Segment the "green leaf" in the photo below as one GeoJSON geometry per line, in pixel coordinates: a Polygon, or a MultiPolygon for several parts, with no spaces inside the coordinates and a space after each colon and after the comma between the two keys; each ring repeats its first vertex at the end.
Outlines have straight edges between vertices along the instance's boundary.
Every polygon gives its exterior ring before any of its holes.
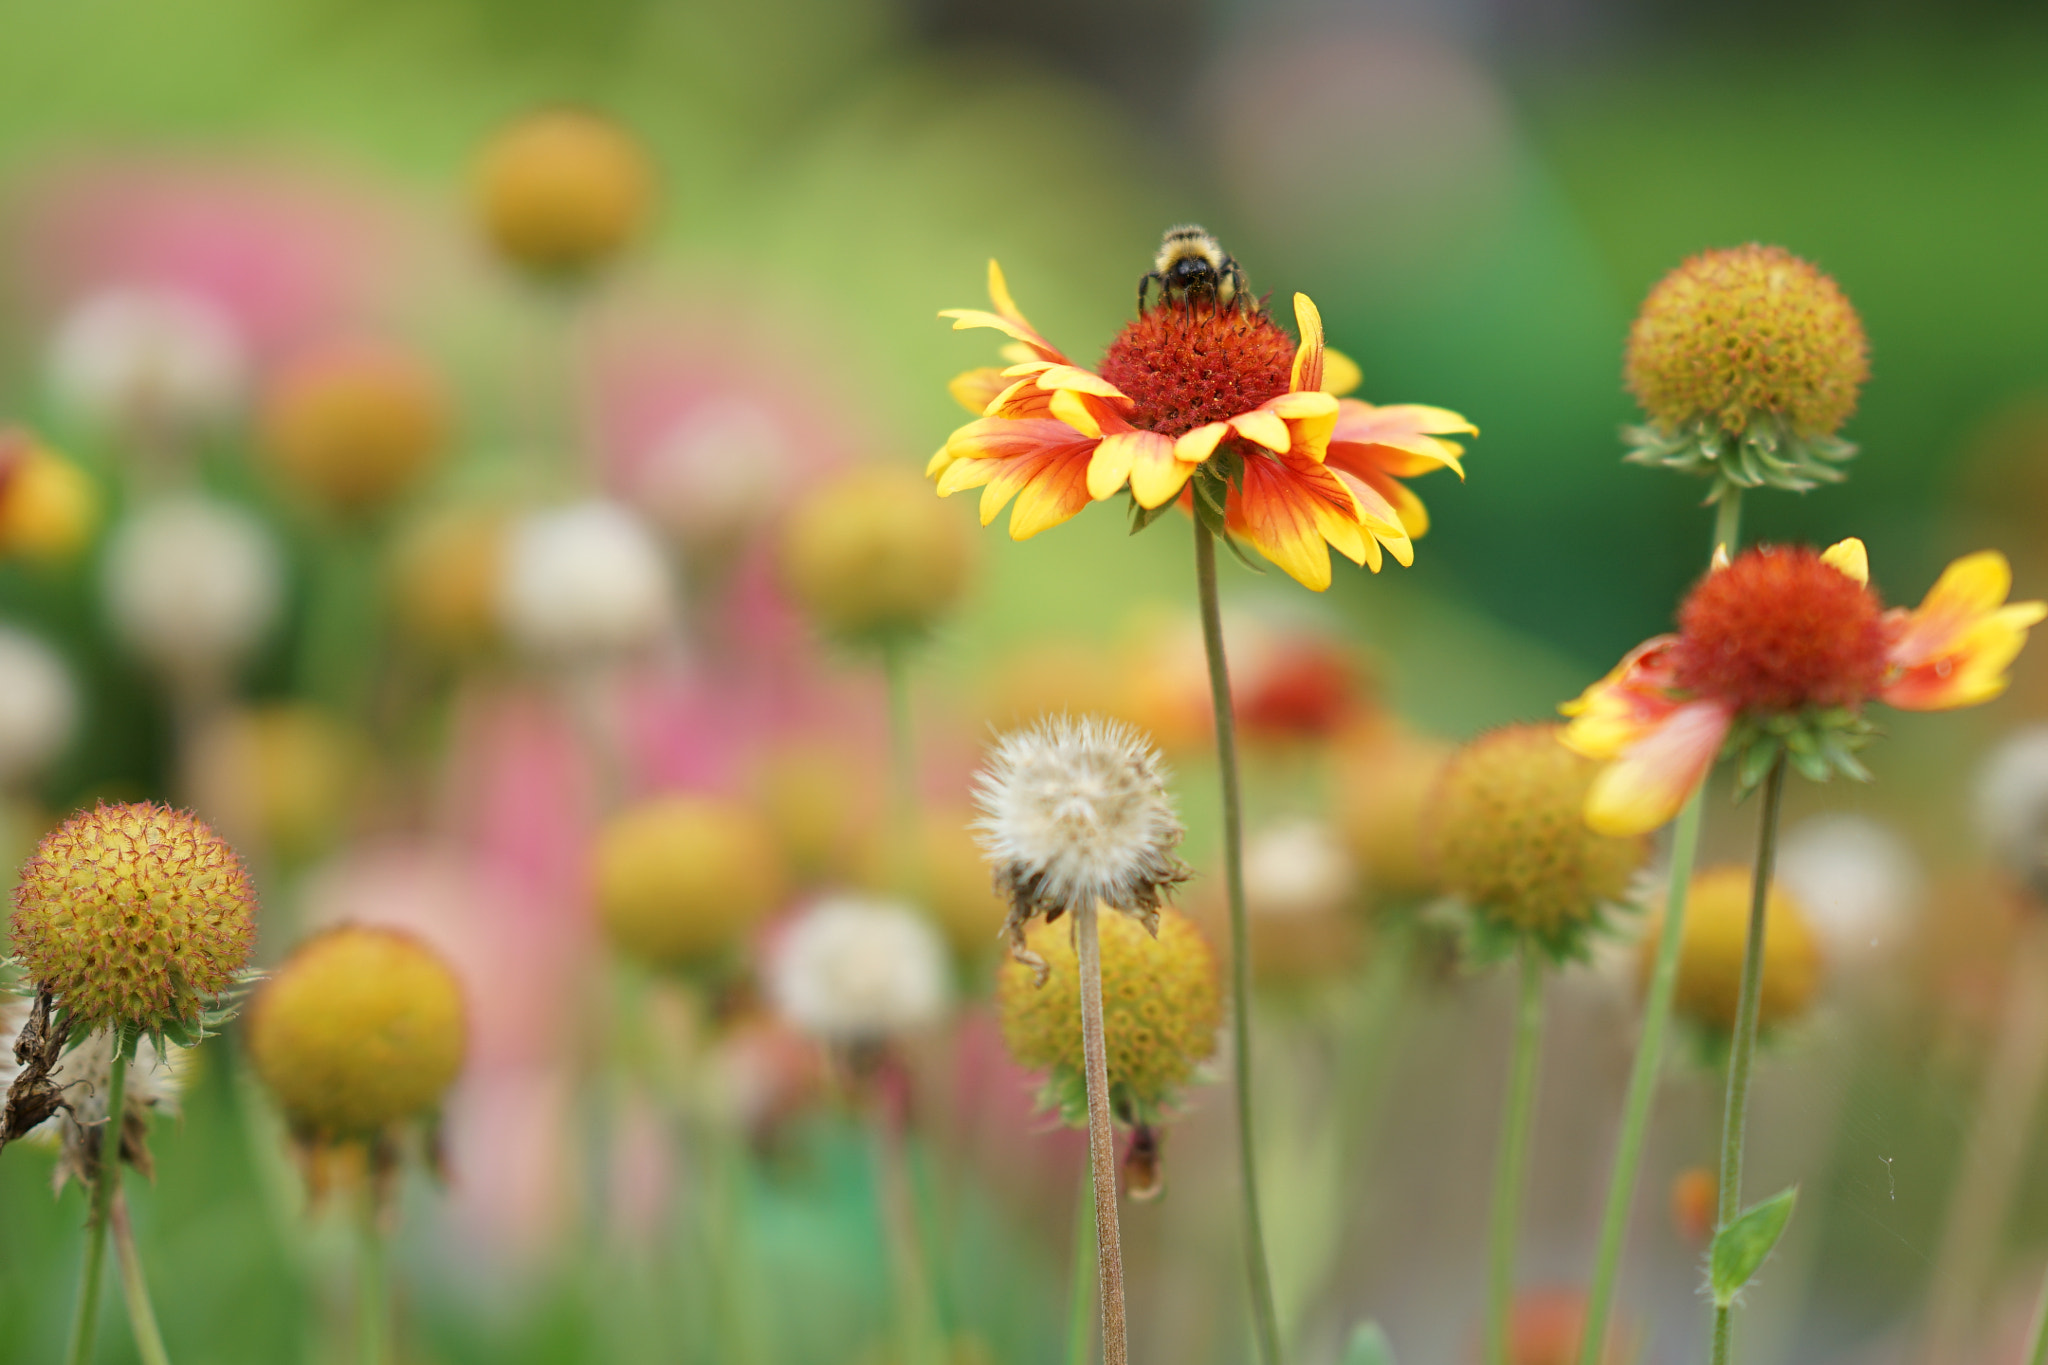
{"type": "Polygon", "coordinates": [[[1751,1207],[1715,1235],[1709,1255],[1709,1285],[1717,1307],[1728,1308],[1742,1289],[1749,1283],[1782,1236],[1792,1214],[1797,1194],[1796,1185],[1751,1207]]]}
{"type": "Polygon", "coordinates": [[[1342,1365],[1395,1365],[1395,1358],[1387,1336],[1375,1321],[1366,1321],[1354,1327],[1342,1358],[1342,1365]]]}

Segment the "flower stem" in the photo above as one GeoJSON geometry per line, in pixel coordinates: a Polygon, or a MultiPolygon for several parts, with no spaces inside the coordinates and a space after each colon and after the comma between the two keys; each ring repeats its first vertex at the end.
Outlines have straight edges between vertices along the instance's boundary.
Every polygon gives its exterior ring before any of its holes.
{"type": "Polygon", "coordinates": [[[390,1315],[386,1241],[374,1195],[366,1195],[359,1228],[358,1269],[358,1358],[362,1365],[384,1365],[390,1358],[390,1315]]]}
{"type": "Polygon", "coordinates": [[[1107,1072],[1097,906],[1086,902],[1076,911],[1074,928],[1080,974],[1084,1067],[1088,1107],[1092,1196],[1097,1256],[1097,1284],[1101,1308],[1103,1365],[1127,1365],[1128,1357],[1114,1149],[1107,1072]]]}
{"type": "Polygon", "coordinates": [[[92,1359],[105,1257],[106,1237],[121,1176],[122,1135],[125,1123],[125,1094],[129,1060],[126,1039],[117,1033],[113,1041],[114,1055],[109,1069],[106,1118],[102,1129],[98,1170],[93,1181],[79,1294],[66,1365],[84,1365],[92,1359]]]}
{"type": "Polygon", "coordinates": [[[1242,809],[1232,698],[1221,628],[1213,532],[1197,517],[1194,526],[1198,593],[1214,715],[1223,800],[1225,869],[1231,933],[1233,1062],[1240,1163],[1243,1231],[1255,1333],[1262,1365],[1282,1365],[1278,1321],[1265,1250],[1256,1175],[1251,1082],[1251,953],[1244,887],[1242,809]]]}
{"type": "MultiPolygon", "coordinates": [[[[1742,1172],[1750,1081],[1759,1021],[1768,901],[1774,869],[1780,809],[1787,763],[1782,750],[1774,761],[1765,780],[1749,920],[1733,1040],[1730,1054],[1723,1132],[1717,1228],[1725,1228],[1740,1214],[1742,1172]]],[[[1717,1307],[1713,1318],[1712,1365],[1726,1365],[1730,1358],[1731,1308],[1717,1307]]]]}
{"type": "Polygon", "coordinates": [[[2027,1365],[2048,1365],[2048,1279],[2044,1279],[2043,1289],[2035,1313],[2029,1336],[2029,1343],[2025,1359],[2027,1365]]]}
{"type": "Polygon", "coordinates": [[[125,1198],[117,1191],[111,1209],[111,1232],[121,1272],[125,1299],[138,1357],[143,1365],[169,1365],[169,1358],[161,1337],[140,1258],[134,1240],[125,1198]]]}
{"type": "Polygon", "coordinates": [[[1521,950],[1515,1028],[1507,1096],[1497,1160],[1491,1219],[1485,1365],[1506,1365],[1509,1360],[1509,1321],[1513,1294],[1515,1254],[1530,1156],[1530,1144],[1543,1015],[1543,964],[1540,952],[1526,944],[1521,950]]]}
{"type": "Polygon", "coordinates": [[[881,659],[888,699],[891,758],[891,815],[893,872],[898,888],[908,894],[915,894],[918,868],[916,827],[917,785],[913,729],[913,711],[909,675],[908,645],[902,638],[891,636],[881,645],[881,659]]]}
{"type": "MultiPolygon", "coordinates": [[[[1656,955],[1644,1001],[1641,1032],[1628,1086],[1580,1342],[1580,1365],[1601,1365],[1616,1281],[1662,1062],[1664,1038],[1674,1001],[1688,898],[1703,817],[1704,783],[1686,802],[1675,823],[1665,907],[1656,955]]],[[[1730,488],[1718,502],[1714,531],[1714,550],[1725,547],[1731,555],[1738,549],[1741,490],[1730,488]]]]}
{"type": "Polygon", "coordinates": [[[1096,1265],[1094,1231],[1093,1167],[1085,1173],[1080,1184],[1074,1223],[1072,1284],[1070,1304],[1067,1365],[1093,1365],[1095,1358],[1093,1338],[1096,1320],[1096,1265]]]}

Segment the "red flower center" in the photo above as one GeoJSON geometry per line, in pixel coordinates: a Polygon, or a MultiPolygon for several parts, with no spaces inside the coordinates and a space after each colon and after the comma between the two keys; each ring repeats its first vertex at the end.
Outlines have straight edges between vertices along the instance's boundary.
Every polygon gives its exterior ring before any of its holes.
{"type": "Polygon", "coordinates": [[[1817,552],[1804,547],[1760,547],[1743,553],[1729,567],[1709,574],[1689,595],[1680,612],[1681,637],[1673,655],[1676,683],[1686,691],[1735,703],[1741,710],[1756,712],[1792,712],[1808,706],[1855,706],[1878,689],[1887,667],[1879,600],[1872,591],[1822,561],[1817,552]]]}
{"type": "Polygon", "coordinates": [[[1263,311],[1215,310],[1206,304],[1161,303],[1127,325],[1108,348],[1098,371],[1135,403],[1126,420],[1136,427],[1175,437],[1202,425],[1240,415],[1289,390],[1296,342],[1263,311]]]}

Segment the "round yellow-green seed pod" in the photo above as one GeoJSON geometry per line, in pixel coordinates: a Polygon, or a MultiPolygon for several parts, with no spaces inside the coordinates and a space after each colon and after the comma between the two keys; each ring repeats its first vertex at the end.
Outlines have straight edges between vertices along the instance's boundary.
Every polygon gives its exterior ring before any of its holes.
{"type": "Polygon", "coordinates": [[[447,402],[438,377],[415,357],[385,344],[348,343],[334,345],[299,358],[280,374],[266,395],[261,420],[261,448],[266,459],[284,479],[322,506],[344,515],[382,508],[416,482],[440,456],[448,440],[447,402]]]}
{"type": "Polygon", "coordinates": [[[388,568],[396,619],[410,637],[442,655],[457,656],[482,650],[498,633],[499,594],[508,520],[506,513],[492,507],[466,506],[443,509],[406,528],[393,545],[388,568]]]}
{"type": "Polygon", "coordinates": [[[752,810],[732,802],[699,796],[675,795],[653,799],[621,812],[600,831],[594,853],[597,911],[608,935],[619,951],[659,968],[705,967],[732,950],[776,904],[784,886],[774,835],[752,810]]]}
{"type": "Polygon", "coordinates": [[[329,848],[346,826],[366,772],[367,752],[360,737],[323,709],[303,703],[285,701],[224,713],[199,732],[192,757],[194,789],[202,805],[215,815],[224,830],[246,846],[259,845],[288,860],[313,856],[329,848]]]}
{"type": "Polygon", "coordinates": [[[1532,935],[1557,948],[1574,948],[1573,938],[1594,922],[1602,905],[1622,898],[1649,851],[1645,838],[1612,838],[1592,832],[1584,818],[1585,799],[1600,765],[1563,747],[1556,725],[1516,725],[1489,732],[1458,750],[1442,772],[1425,821],[1427,856],[1442,890],[1462,898],[1489,927],[1532,935]]]}
{"type": "Polygon", "coordinates": [[[191,813],[143,802],[82,810],[45,835],[19,874],[11,923],[13,949],[31,983],[54,993],[65,1016],[94,1030],[123,1026],[150,1033],[197,1024],[216,999],[233,986],[253,947],[255,895],[240,859],[227,842],[191,813]]]}
{"type": "MultiPolygon", "coordinates": [[[[1706,869],[1693,877],[1687,902],[1674,1007],[1678,1013],[1712,1030],[1731,1031],[1736,1019],[1753,884],[1753,871],[1740,865],[1706,869]]],[[[1823,965],[1819,940],[1802,905],[1774,882],[1766,902],[1767,925],[1759,1013],[1761,1027],[1790,1022],[1805,1014],[1819,993],[1823,965]]],[[[1647,925],[1641,944],[1641,977],[1646,985],[1653,965],[1661,930],[1661,915],[1647,925]]]]}
{"type": "Polygon", "coordinates": [[[455,974],[439,954],[411,934],[388,928],[346,925],[319,934],[300,945],[257,994],[248,1017],[248,1045],[255,1068],[296,1131],[329,1139],[367,1138],[404,1122],[431,1117],[462,1068],[468,1038],[463,993],[455,974]]]}
{"type": "Polygon", "coordinates": [[[1782,418],[1797,436],[1832,436],[1852,413],[1868,371],[1868,343],[1859,317],[1831,277],[1780,247],[1751,245],[1698,253],[1663,278],[1647,297],[1630,331],[1625,369],[1628,386],[1651,420],[1670,430],[1702,422],[1739,434],[1761,415],[1782,418]]]}
{"type": "Polygon", "coordinates": [[[608,261],[642,234],[652,213],[656,174],[641,144],[617,123],[593,111],[559,107],[533,113],[507,126],[486,148],[475,171],[474,198],[483,229],[493,246],[512,263],[540,274],[573,274],[608,261]]]}
{"type": "Polygon", "coordinates": [[[1378,728],[1349,738],[1338,747],[1336,777],[1336,824],[1360,865],[1364,892],[1363,902],[1377,909],[1415,898],[1432,889],[1433,879],[1425,857],[1424,819],[1439,778],[1452,752],[1447,744],[1418,735],[1378,728]]]}
{"type": "MultiPolygon", "coordinates": [[[[1113,1094],[1122,1093],[1150,1112],[1168,1103],[1200,1063],[1214,1055],[1223,1008],[1217,955],[1193,922],[1173,909],[1161,909],[1156,940],[1130,916],[1113,912],[1099,913],[1108,1080],[1113,1094]]],[[[1080,1076],[1083,1067],[1078,966],[1069,916],[1053,922],[1037,921],[1027,931],[1028,948],[1046,961],[1049,973],[1043,986],[1036,985],[1032,968],[1015,960],[1004,963],[998,978],[997,999],[1003,1035],[1011,1053],[1023,1066],[1080,1076]]]]}
{"type": "Polygon", "coordinates": [[[32,440],[10,433],[0,433],[0,500],[0,553],[50,565],[73,561],[91,541],[99,526],[102,506],[98,488],[84,470],[32,440]]]}
{"type": "Polygon", "coordinates": [[[870,640],[925,632],[955,604],[965,588],[972,547],[966,527],[920,478],[907,470],[873,467],[839,475],[812,489],[788,517],[780,547],[781,579],[794,600],[824,633],[850,639],[870,640]]]}

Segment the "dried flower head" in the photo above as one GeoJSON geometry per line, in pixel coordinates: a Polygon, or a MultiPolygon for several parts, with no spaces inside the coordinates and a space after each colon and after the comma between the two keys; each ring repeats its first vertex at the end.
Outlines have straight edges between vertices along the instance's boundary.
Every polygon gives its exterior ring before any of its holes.
{"type": "Polygon", "coordinates": [[[781,894],[783,880],[772,831],[752,811],[736,803],[708,797],[676,795],[651,799],[619,813],[600,831],[593,854],[597,909],[607,934],[620,950],[654,966],[678,968],[706,967],[731,950],[774,907],[781,894]]]}
{"type": "MultiPolygon", "coordinates": [[[[1725,1032],[1734,1026],[1748,934],[1752,880],[1752,870],[1738,865],[1706,869],[1693,877],[1687,903],[1675,1003],[1676,1011],[1711,1030],[1725,1032]]],[[[1759,1022],[1766,1027],[1799,1018],[1811,1005],[1820,987],[1822,963],[1819,941],[1801,904],[1774,882],[1767,899],[1764,964],[1759,1022]]],[[[1645,984],[1652,970],[1661,917],[1648,926],[1642,940],[1641,975],[1645,984]]]]}
{"type": "Polygon", "coordinates": [[[448,436],[447,402],[439,379],[417,357],[384,343],[350,342],[334,344],[299,357],[276,377],[264,398],[260,440],[265,455],[283,477],[323,506],[344,514],[362,513],[382,507],[414,483],[441,454],[448,436]]]}
{"type": "Polygon", "coordinates": [[[510,262],[540,274],[574,274],[609,260],[644,230],[655,198],[655,173],[643,148],[623,127],[593,111],[558,107],[530,114],[509,126],[486,148],[475,173],[475,197],[483,226],[492,243],[510,262]]]}
{"type": "MultiPolygon", "coordinates": [[[[54,1176],[59,1189],[72,1177],[89,1186],[98,1174],[112,1064],[118,1046],[115,1033],[95,1033],[57,1057],[45,1077],[56,1104],[49,1116],[22,1133],[16,1132],[13,1105],[0,1125],[0,1147],[13,1137],[58,1149],[60,1157],[54,1176]]],[[[160,1050],[150,1040],[139,1040],[125,1080],[123,1109],[122,1158],[147,1176],[154,1168],[147,1141],[150,1118],[159,1112],[175,1115],[184,1084],[188,1049],[171,1045],[160,1050]]],[[[38,1028],[30,1001],[0,998],[0,1094],[10,1095],[26,1069],[14,1046],[24,1031],[38,1028]]]]}
{"type": "Polygon", "coordinates": [[[904,904],[859,896],[832,896],[814,903],[785,927],[772,950],[766,973],[767,990],[778,1011],[798,1028],[824,1041],[849,1045],[871,1044],[934,1022],[942,1016],[951,996],[950,966],[943,941],[931,919],[904,904]]]}
{"type": "MultiPolygon", "coordinates": [[[[1198,1065],[1214,1055],[1224,1012],[1217,955],[1193,922],[1169,908],[1158,913],[1156,935],[1150,935],[1131,917],[1113,915],[1099,918],[1108,1078],[1113,1106],[1119,1118],[1128,1124],[1154,1124],[1198,1065]]],[[[1038,923],[1026,932],[1030,956],[1003,965],[998,978],[997,1001],[1006,1045],[1021,1065],[1048,1071],[1047,1096],[1071,1123],[1085,1120],[1078,960],[1068,924],[1038,923]]]]}
{"type": "Polygon", "coordinates": [[[1156,749],[1132,726],[1098,717],[1061,715],[1000,737],[977,778],[976,801],[982,816],[974,824],[999,890],[1011,904],[1005,928],[1014,955],[1043,976],[1044,966],[1025,945],[1024,928],[1036,916],[1054,920],[1067,911],[1096,902],[1134,917],[1149,929],[1155,927],[1162,897],[1189,874],[1174,852],[1184,833],[1167,793],[1165,767],[1156,749]]]}
{"type": "Polygon", "coordinates": [[[814,488],[792,512],[783,533],[779,553],[782,582],[792,596],[823,632],[851,640],[866,641],[924,634],[957,602],[967,583],[971,546],[967,531],[950,509],[937,504],[914,473],[887,468],[869,468],[848,472],[814,488]]]}
{"type": "Polygon", "coordinates": [[[1626,365],[1627,383],[1652,422],[1631,434],[1633,459],[1716,477],[1716,492],[1765,484],[1798,490],[1842,478],[1835,465],[1855,452],[1834,435],[1852,412],[1868,370],[1868,345],[1859,317],[1833,279],[1781,248],[1752,245],[1697,254],[1664,278],[1648,296],[1631,330],[1626,365]]]}
{"type": "Polygon", "coordinates": [[[1441,888],[1467,902],[1488,939],[1530,936],[1555,955],[1576,956],[1584,951],[1584,932],[1597,923],[1603,906],[1621,900],[1649,852],[1641,837],[1615,838],[1593,832],[1583,818],[1584,803],[1600,767],[1560,744],[1561,726],[1515,725],[1484,734],[1455,753],[1442,774],[1426,818],[1424,839],[1441,888]]]}
{"type": "Polygon", "coordinates": [[[231,847],[191,813],[143,802],[80,811],[44,837],[19,875],[11,924],[14,949],[30,982],[55,995],[62,1027],[73,1036],[113,1028],[178,1041],[197,1033],[208,1011],[233,987],[252,950],[255,897],[242,863],[231,847]]]}
{"type": "Polygon", "coordinates": [[[256,995],[248,1016],[248,1043],[255,1068],[299,1134],[325,1140],[374,1139],[393,1126],[431,1118],[462,1066],[468,1041],[463,994],[456,976],[439,954],[413,935],[389,928],[344,924],[303,942],[256,995]]]}

